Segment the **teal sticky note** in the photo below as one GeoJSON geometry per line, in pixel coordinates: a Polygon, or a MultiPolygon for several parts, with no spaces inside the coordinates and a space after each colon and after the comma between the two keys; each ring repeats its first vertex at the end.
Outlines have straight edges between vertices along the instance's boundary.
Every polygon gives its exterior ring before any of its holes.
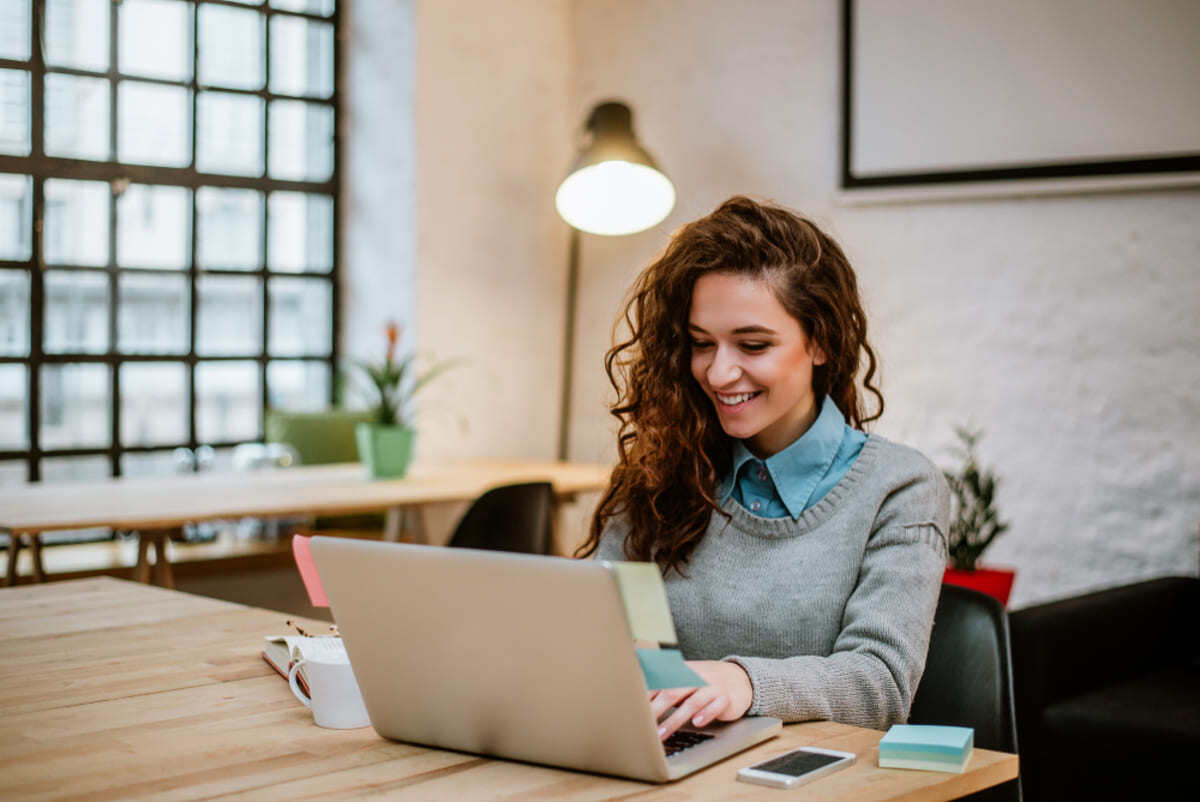
{"type": "Polygon", "coordinates": [[[668,688],[695,687],[702,686],[707,684],[700,676],[687,666],[680,651],[672,649],[649,649],[637,648],[636,653],[646,681],[648,690],[658,690],[668,688]]]}
{"type": "Polygon", "coordinates": [[[964,771],[973,749],[973,729],[954,726],[916,725],[893,725],[878,743],[878,766],[885,768],[895,768],[960,773],[964,771]]]}
{"type": "Polygon", "coordinates": [[[633,639],[658,643],[675,644],[677,639],[659,567],[652,563],[628,562],[612,562],[611,566],[617,581],[631,630],[633,639]]]}

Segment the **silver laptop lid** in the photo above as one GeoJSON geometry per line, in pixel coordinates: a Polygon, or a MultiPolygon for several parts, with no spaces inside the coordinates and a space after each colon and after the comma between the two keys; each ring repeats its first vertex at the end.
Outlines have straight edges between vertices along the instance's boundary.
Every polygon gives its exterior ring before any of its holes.
{"type": "Polygon", "coordinates": [[[420,744],[654,781],[671,777],[658,737],[616,580],[609,566],[602,562],[314,536],[311,549],[375,730],[385,737],[420,744]]]}

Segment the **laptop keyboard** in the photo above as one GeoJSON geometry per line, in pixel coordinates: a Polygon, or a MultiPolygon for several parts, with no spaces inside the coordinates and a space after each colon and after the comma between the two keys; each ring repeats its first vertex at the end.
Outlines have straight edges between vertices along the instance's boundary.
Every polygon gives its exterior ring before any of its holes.
{"type": "Polygon", "coordinates": [[[682,751],[714,737],[713,735],[701,733],[684,731],[677,731],[667,738],[663,743],[664,750],[667,757],[670,757],[682,751]]]}

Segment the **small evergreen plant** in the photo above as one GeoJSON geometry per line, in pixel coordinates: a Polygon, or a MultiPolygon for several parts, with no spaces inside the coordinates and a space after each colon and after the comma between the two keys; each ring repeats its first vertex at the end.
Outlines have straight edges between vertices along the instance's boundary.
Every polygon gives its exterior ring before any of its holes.
{"type": "Polygon", "coordinates": [[[442,362],[422,373],[416,374],[414,364],[415,358],[412,354],[397,358],[396,353],[398,343],[401,337],[401,328],[394,322],[388,322],[385,329],[387,347],[384,361],[376,363],[360,360],[352,363],[366,380],[360,383],[361,392],[370,400],[370,409],[375,423],[393,426],[411,426],[411,399],[430,381],[455,364],[454,362],[442,362]]]}
{"type": "Polygon", "coordinates": [[[955,471],[943,470],[944,475],[954,496],[948,538],[948,548],[951,565],[956,569],[968,571],[976,570],[979,558],[995,539],[1007,529],[1009,524],[1001,520],[994,501],[998,480],[994,473],[979,466],[976,451],[982,432],[956,426],[956,433],[961,445],[956,451],[961,460],[960,466],[955,471]]]}

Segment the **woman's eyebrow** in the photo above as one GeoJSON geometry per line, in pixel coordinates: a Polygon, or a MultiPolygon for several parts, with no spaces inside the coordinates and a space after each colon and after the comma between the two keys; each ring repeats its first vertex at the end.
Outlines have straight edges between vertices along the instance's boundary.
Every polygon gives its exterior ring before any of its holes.
{"type": "MultiPolygon", "coordinates": [[[[733,330],[732,334],[760,334],[777,335],[776,331],[767,327],[759,325],[750,325],[737,328],[733,330]]],[[[704,334],[709,333],[704,329],[695,323],[689,323],[688,328],[691,331],[704,334]]]]}

